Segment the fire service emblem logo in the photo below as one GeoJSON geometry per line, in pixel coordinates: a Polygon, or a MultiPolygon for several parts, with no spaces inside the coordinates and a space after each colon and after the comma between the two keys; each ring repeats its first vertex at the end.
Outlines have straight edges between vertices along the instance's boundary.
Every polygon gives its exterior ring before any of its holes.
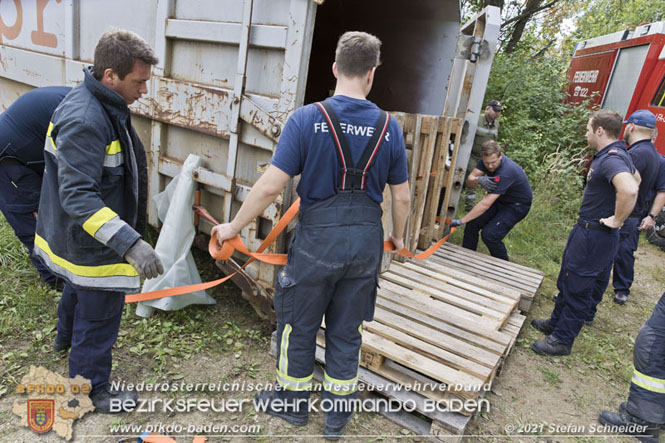
{"type": "Polygon", "coordinates": [[[55,401],[52,399],[30,399],[27,401],[28,417],[28,425],[34,432],[41,433],[48,432],[52,427],[54,423],[55,401]]]}

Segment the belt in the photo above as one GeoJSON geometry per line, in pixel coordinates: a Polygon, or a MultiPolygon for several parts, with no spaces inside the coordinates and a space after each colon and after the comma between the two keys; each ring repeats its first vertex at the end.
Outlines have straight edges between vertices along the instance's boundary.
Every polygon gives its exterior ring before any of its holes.
{"type": "Polygon", "coordinates": [[[613,229],[598,222],[592,221],[584,221],[583,219],[579,218],[578,217],[577,224],[585,228],[586,229],[591,229],[609,233],[613,231],[613,229]]]}
{"type": "Polygon", "coordinates": [[[13,157],[2,157],[4,158],[0,158],[0,166],[8,166],[12,165],[25,166],[25,164],[19,160],[13,157]]]}

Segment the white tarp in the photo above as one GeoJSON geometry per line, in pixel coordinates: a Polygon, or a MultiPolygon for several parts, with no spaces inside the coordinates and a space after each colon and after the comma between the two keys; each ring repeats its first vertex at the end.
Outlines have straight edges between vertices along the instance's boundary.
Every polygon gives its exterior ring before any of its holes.
{"type": "MultiPolygon", "coordinates": [[[[158,212],[158,216],[163,225],[155,249],[164,266],[165,273],[153,279],[145,280],[142,292],[147,292],[156,290],[200,283],[202,282],[190,250],[195,235],[194,216],[192,209],[196,184],[192,175],[193,170],[200,165],[201,161],[200,157],[190,154],[184,163],[181,173],[172,180],[163,192],[154,197],[158,212]]],[[[215,304],[216,300],[207,295],[204,290],[193,293],[147,301],[138,303],[135,313],[143,318],[151,316],[155,308],[163,310],[177,310],[191,304],[215,304]]]]}

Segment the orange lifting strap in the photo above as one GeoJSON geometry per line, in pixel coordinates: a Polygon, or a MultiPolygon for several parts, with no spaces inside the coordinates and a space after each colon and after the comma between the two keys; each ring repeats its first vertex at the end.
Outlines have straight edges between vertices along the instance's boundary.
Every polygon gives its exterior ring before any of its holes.
{"type": "MultiPolygon", "coordinates": [[[[300,199],[297,199],[278,222],[270,233],[254,253],[250,252],[238,236],[226,241],[220,246],[215,237],[211,237],[209,244],[209,252],[212,258],[219,260],[228,260],[236,250],[250,257],[248,261],[239,269],[233,273],[223,278],[209,282],[165,289],[144,293],[126,295],[125,302],[130,303],[151,300],[171,296],[175,296],[212,288],[230,279],[251,263],[256,260],[275,265],[285,265],[287,261],[287,254],[262,253],[266,248],[277,238],[299,211],[300,199]]],[[[415,255],[405,248],[401,249],[398,254],[421,260],[428,258],[452,235],[456,228],[454,226],[447,235],[424,251],[419,254],[415,255]]],[[[219,224],[204,208],[196,206],[197,213],[215,224],[219,224]]],[[[384,251],[395,251],[395,246],[389,241],[384,241],[384,251]]]]}

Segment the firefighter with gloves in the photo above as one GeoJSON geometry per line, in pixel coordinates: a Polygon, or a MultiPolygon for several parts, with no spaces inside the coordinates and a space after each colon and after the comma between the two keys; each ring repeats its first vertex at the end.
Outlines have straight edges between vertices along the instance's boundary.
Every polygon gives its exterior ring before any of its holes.
{"type": "Polygon", "coordinates": [[[527,215],[530,209],[532,200],[532,191],[527,176],[519,165],[502,153],[501,145],[493,140],[484,142],[481,153],[481,158],[467,179],[466,187],[474,188],[480,184],[488,193],[462,219],[452,220],[451,226],[460,226],[466,223],[462,246],[473,251],[477,249],[479,231],[483,241],[488,248],[491,256],[505,260],[509,259],[503,240],[513,227],[527,215]]]}
{"type": "Polygon", "coordinates": [[[235,236],[258,215],[280,194],[291,177],[300,175],[297,192],[301,199],[299,219],[292,236],[287,263],[278,273],[274,297],[279,355],[276,366],[277,388],[261,392],[255,398],[255,407],[297,426],[306,425],[308,418],[308,405],[315,361],[316,335],[325,316],[326,358],[321,407],[324,412],[324,436],[329,439],[338,439],[352,417],[357,391],[359,361],[363,322],[373,318],[383,246],[382,212],[380,204],[386,182],[391,186],[393,229],[390,237],[397,250],[403,248],[403,236],[410,200],[405,146],[399,123],[367,99],[379,61],[381,42],[374,36],[361,32],[346,32],[338,41],[332,70],[337,81],[334,95],[323,102],[307,105],[295,111],[285,126],[269,168],[256,183],[234,219],[229,223],[215,226],[211,233],[220,243],[235,236]]]}
{"type": "Polygon", "coordinates": [[[147,164],[144,148],[132,124],[128,106],[147,92],[146,82],[150,79],[152,65],[158,61],[149,45],[139,35],[123,30],[113,30],[102,35],[95,49],[94,66],[84,69],[84,80],[71,91],[54,112],[48,129],[45,150],[45,171],[35,238],[35,253],[52,272],[64,278],[66,282],[58,308],[57,335],[53,345],[56,350],[71,348],[69,355],[69,377],[80,375],[91,380],[91,399],[97,411],[110,413],[112,400],[121,401],[137,398],[135,392],[111,391],[108,383],[112,362],[111,350],[117,338],[126,293],[140,290],[140,277],[153,278],[163,272],[162,264],[152,247],[140,237],[145,225],[147,194],[147,164]]]}

